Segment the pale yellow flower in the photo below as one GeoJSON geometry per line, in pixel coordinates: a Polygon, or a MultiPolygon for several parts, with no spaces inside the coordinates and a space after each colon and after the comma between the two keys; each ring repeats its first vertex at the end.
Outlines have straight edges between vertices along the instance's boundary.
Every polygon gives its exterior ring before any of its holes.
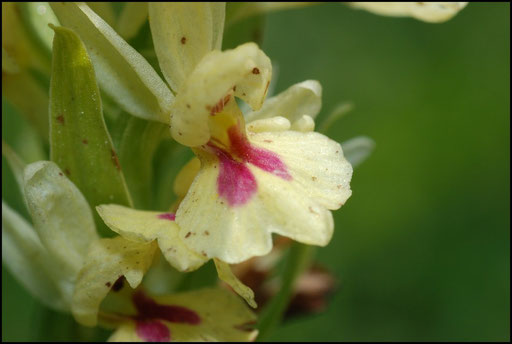
{"type": "Polygon", "coordinates": [[[86,326],[95,326],[99,322],[104,326],[111,327],[115,329],[109,341],[222,341],[253,341],[257,334],[254,325],[257,317],[237,296],[226,290],[218,288],[210,288],[190,291],[168,295],[152,295],[140,286],[143,276],[152,264],[156,250],[156,243],[140,243],[127,240],[121,237],[109,239],[99,239],[91,245],[75,285],[71,306],[72,314],[78,322],[86,326]]]}
{"type": "Polygon", "coordinates": [[[63,24],[77,31],[83,40],[93,61],[100,85],[130,113],[143,118],[170,123],[172,136],[179,142],[192,148],[200,160],[200,170],[187,176],[192,185],[180,186],[184,197],[174,216],[153,212],[144,212],[115,205],[102,205],[97,209],[108,227],[131,240],[148,242],[156,239],[167,260],[181,272],[196,269],[209,259],[215,259],[220,276],[253,305],[252,293],[235,278],[226,264],[237,263],[269,252],[272,246],[272,233],[284,235],[307,244],[326,245],[332,236],[333,220],[330,210],[339,208],[351,194],[349,184],[353,168],[345,159],[340,145],[324,136],[314,132],[314,118],[320,109],[320,85],[314,81],[298,84],[263,105],[271,77],[271,60],[253,43],[244,44],[232,50],[221,52],[225,10],[225,3],[150,3],[148,9],[154,46],[162,72],[172,92],[143,58],[132,48],[105,22],[84,4],[53,3],[52,7],[63,24]],[[247,114],[247,125],[234,97],[248,103],[256,112],[247,114]]]}
{"type": "Polygon", "coordinates": [[[409,16],[423,21],[436,23],[446,21],[450,19],[454,16],[468,4],[468,2],[351,2],[350,5],[356,8],[364,9],[373,13],[381,15],[402,17],[403,16],[409,16]]]}
{"type": "Polygon", "coordinates": [[[271,77],[271,60],[252,42],[224,52],[219,51],[223,27],[223,12],[213,4],[174,4],[149,4],[150,21],[155,47],[163,74],[176,95],[171,107],[171,133],[177,141],[192,148],[201,162],[192,163],[199,171],[191,169],[185,178],[192,182],[189,188],[183,185],[176,186],[183,193],[188,190],[175,215],[139,211],[115,205],[98,206],[98,211],[109,227],[131,240],[148,241],[157,239],[162,251],[171,264],[182,271],[196,268],[209,259],[215,258],[217,263],[239,263],[252,257],[267,254],[272,246],[272,233],[283,235],[304,243],[325,246],[332,237],[333,222],[330,210],[341,207],[351,194],[349,184],[353,168],[345,159],[340,145],[324,136],[314,132],[314,119],[320,108],[321,87],[315,80],[295,85],[263,105],[271,77]],[[247,123],[234,97],[244,100],[256,111],[247,115],[247,123]],[[167,20],[174,15],[175,21],[167,20]]]}

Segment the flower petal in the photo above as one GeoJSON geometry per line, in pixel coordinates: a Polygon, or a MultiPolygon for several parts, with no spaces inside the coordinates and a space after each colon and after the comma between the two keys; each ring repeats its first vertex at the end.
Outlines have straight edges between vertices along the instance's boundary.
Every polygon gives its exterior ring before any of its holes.
{"type": "Polygon", "coordinates": [[[146,341],[137,335],[135,322],[129,321],[124,323],[116,329],[114,333],[108,338],[108,342],[142,342],[146,341]]]}
{"type": "Polygon", "coordinates": [[[234,274],[228,264],[217,259],[214,259],[215,264],[218,274],[219,278],[229,285],[238,294],[243,297],[246,302],[253,308],[257,308],[257,305],[254,299],[254,293],[252,289],[242,283],[234,274]]]}
{"type": "Polygon", "coordinates": [[[26,166],[24,174],[25,195],[29,212],[33,220],[34,226],[38,233],[42,243],[60,264],[58,270],[64,275],[74,278],[82,266],[84,258],[90,243],[97,239],[93,216],[88,204],[84,197],[76,187],[53,162],[45,161],[39,161],[26,166]]]}
{"type": "Polygon", "coordinates": [[[314,131],[315,127],[315,123],[312,117],[308,115],[303,115],[302,117],[294,122],[291,128],[292,130],[302,132],[309,132],[314,131]]]}
{"type": "Polygon", "coordinates": [[[33,296],[47,306],[58,310],[65,311],[69,309],[69,305],[62,296],[58,287],[52,278],[52,270],[56,268],[51,258],[31,225],[2,201],[2,260],[5,265],[13,275],[29,292],[33,296]]]}
{"type": "Polygon", "coordinates": [[[182,167],[182,168],[176,177],[174,181],[173,189],[175,194],[180,198],[185,196],[200,168],[200,160],[196,157],[195,157],[182,167]]]}
{"type": "Polygon", "coordinates": [[[22,4],[13,2],[2,2],[2,46],[5,50],[10,58],[12,58],[21,69],[28,68],[34,68],[46,75],[49,66],[48,59],[42,55],[41,49],[32,41],[27,32],[26,27],[23,21],[21,8],[22,4]]]}
{"type": "Polygon", "coordinates": [[[123,40],[110,26],[84,3],[71,3],[55,2],[51,4],[52,8],[62,24],[78,33],[85,44],[93,62],[96,75],[101,86],[110,96],[118,102],[121,107],[133,115],[141,118],[169,123],[169,109],[174,97],[168,88],[151,66],[143,57],[123,40]]]}
{"type": "Polygon", "coordinates": [[[202,161],[203,166],[194,180],[186,196],[181,203],[176,214],[176,221],[180,228],[179,236],[187,246],[194,251],[202,254],[209,258],[217,258],[230,264],[238,263],[254,256],[264,255],[271,251],[272,243],[270,235],[262,224],[265,220],[264,206],[259,203],[251,202],[241,207],[231,207],[226,200],[220,197],[217,188],[217,179],[219,175],[220,164],[216,158],[212,157],[208,160],[203,156],[202,161]]]}
{"type": "Polygon", "coordinates": [[[158,240],[158,244],[163,254],[167,260],[172,266],[181,271],[188,271],[196,269],[205,263],[206,259],[198,254],[188,249],[178,236],[179,228],[174,221],[174,214],[167,213],[135,210],[130,208],[111,204],[98,206],[97,211],[108,226],[114,231],[118,233],[127,239],[140,242],[149,242],[154,240],[158,240]]]}
{"type": "Polygon", "coordinates": [[[221,46],[224,22],[225,8],[225,3],[221,2],[217,3],[182,3],[178,2],[172,3],[166,2],[158,3],[149,3],[150,24],[156,53],[163,73],[168,83],[175,92],[179,92],[184,81],[203,57],[212,50],[219,50],[221,46]]]}
{"type": "MultiPolygon", "coordinates": [[[[154,297],[155,301],[160,304],[184,307],[197,313],[200,319],[199,324],[176,323],[158,319],[158,322],[165,325],[169,331],[169,340],[175,342],[202,342],[206,341],[237,342],[253,341],[256,337],[258,332],[254,328],[257,317],[239,298],[229,291],[218,288],[206,288],[204,289],[170,295],[154,297]]],[[[131,321],[120,326],[108,340],[113,342],[142,341],[143,339],[137,333],[137,324],[131,321]]],[[[145,336],[162,337],[157,335],[163,331],[159,326],[153,326],[153,333],[146,331],[145,336]]]]}
{"type": "Polygon", "coordinates": [[[142,280],[144,274],[150,266],[157,246],[153,243],[143,244],[126,240],[121,237],[96,240],[90,247],[86,260],[77,280],[73,296],[71,309],[74,317],[81,324],[87,326],[95,326],[97,322],[97,315],[101,302],[109,292],[111,287],[119,277],[124,276],[132,288],[136,288],[142,280]]]}
{"type": "Polygon", "coordinates": [[[375,147],[375,142],[371,139],[367,137],[363,136],[359,136],[348,140],[342,143],[343,150],[346,158],[354,168],[360,164],[367,159],[372,152],[375,147]]]}
{"type": "Polygon", "coordinates": [[[272,246],[271,233],[277,233],[307,244],[326,246],[332,236],[333,226],[332,214],[326,209],[338,209],[351,194],[349,183],[353,169],[344,158],[340,145],[320,134],[286,131],[249,134],[249,140],[255,145],[277,154],[282,161],[286,174],[274,174],[248,163],[244,170],[234,176],[231,185],[235,185],[250,193],[231,202],[222,195],[218,188],[219,172],[223,167],[217,158],[204,154],[200,155],[202,167],[177,211],[176,220],[180,228],[180,236],[184,243],[193,250],[211,258],[217,258],[229,264],[239,263],[252,257],[268,254],[272,246]],[[249,191],[247,183],[239,183],[239,179],[245,178],[245,174],[250,175],[252,184],[249,191]]]}
{"type": "Polygon", "coordinates": [[[376,14],[388,16],[410,16],[423,21],[435,23],[436,22],[443,22],[449,20],[467,5],[467,2],[353,2],[349,4],[354,7],[364,9],[376,14]]]}
{"type": "Polygon", "coordinates": [[[248,122],[260,119],[269,118],[277,116],[281,116],[289,119],[292,124],[296,121],[301,119],[304,114],[314,119],[320,111],[321,107],[322,88],[319,82],[315,80],[306,80],[306,81],[293,85],[286,90],[273,97],[267,99],[260,110],[248,113],[244,116],[248,122]]]}
{"type": "Polygon", "coordinates": [[[212,114],[212,110],[226,104],[226,94],[234,90],[234,95],[244,100],[254,109],[258,109],[262,106],[270,81],[272,67],[269,58],[253,43],[246,43],[234,49],[223,52],[213,51],[205,56],[189,76],[181,88],[171,109],[171,132],[176,141],[191,147],[199,146],[207,142],[210,137],[208,119],[212,114]]]}
{"type": "Polygon", "coordinates": [[[345,159],[341,146],[336,142],[319,133],[313,132],[304,133],[291,131],[282,132],[249,134],[250,141],[254,144],[278,154],[288,168],[292,178],[292,182],[299,185],[303,190],[304,196],[309,197],[328,209],[339,209],[351,195],[350,184],[352,173],[352,165],[345,159]]]}
{"type": "Polygon", "coordinates": [[[128,40],[136,36],[136,35],[140,29],[145,23],[148,16],[148,2],[126,2],[119,16],[116,27],[119,34],[126,40],[128,40]]]}
{"type": "Polygon", "coordinates": [[[255,133],[260,132],[285,131],[289,130],[291,126],[290,122],[287,118],[279,116],[274,117],[261,119],[250,122],[247,126],[247,130],[255,133]]]}
{"type": "Polygon", "coordinates": [[[29,33],[30,37],[45,56],[46,57],[51,56],[52,48],[52,44],[54,33],[48,24],[60,25],[55,15],[47,2],[20,2],[18,5],[20,9],[21,15],[27,32],[29,33]]]}
{"type": "MultiPolygon", "coordinates": [[[[258,198],[264,207],[264,211],[260,210],[258,216],[261,217],[260,224],[261,228],[266,228],[269,238],[271,233],[276,233],[290,238],[305,244],[323,246],[328,244],[332,236],[334,225],[331,212],[327,210],[317,197],[312,197],[317,191],[313,191],[303,187],[300,180],[294,179],[289,181],[255,167],[250,167],[257,180],[259,187],[258,198]]],[[[301,173],[294,171],[290,168],[289,172],[294,178],[301,173]]],[[[260,205],[253,210],[257,210],[261,209],[260,205]]]]}

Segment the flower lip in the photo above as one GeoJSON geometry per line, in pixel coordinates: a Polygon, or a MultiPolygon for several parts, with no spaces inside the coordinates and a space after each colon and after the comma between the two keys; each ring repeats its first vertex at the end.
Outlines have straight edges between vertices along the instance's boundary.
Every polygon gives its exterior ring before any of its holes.
{"type": "Polygon", "coordinates": [[[155,341],[160,342],[171,340],[171,334],[169,329],[161,320],[173,323],[182,323],[192,325],[197,325],[201,323],[201,319],[197,313],[183,306],[165,305],[159,304],[140,290],[133,294],[132,300],[137,310],[138,314],[133,317],[136,322],[136,331],[138,336],[148,341],[155,341]]]}
{"type": "Polygon", "coordinates": [[[251,144],[247,137],[243,132],[241,128],[245,128],[238,119],[237,124],[232,125],[225,130],[227,134],[227,144],[223,144],[223,140],[212,137],[208,143],[202,147],[203,149],[212,153],[218,158],[220,164],[219,173],[217,180],[217,189],[220,197],[225,198],[230,206],[236,206],[246,204],[256,192],[258,187],[256,179],[250,170],[247,165],[249,163],[265,171],[273,174],[286,180],[291,180],[292,178],[286,166],[277,154],[262,148],[258,148],[251,144]]]}
{"type": "Polygon", "coordinates": [[[185,307],[169,305],[163,305],[159,304],[139,290],[133,296],[133,302],[138,312],[136,319],[138,320],[155,319],[159,319],[175,323],[184,323],[194,325],[201,323],[201,319],[197,313],[185,307]]]}

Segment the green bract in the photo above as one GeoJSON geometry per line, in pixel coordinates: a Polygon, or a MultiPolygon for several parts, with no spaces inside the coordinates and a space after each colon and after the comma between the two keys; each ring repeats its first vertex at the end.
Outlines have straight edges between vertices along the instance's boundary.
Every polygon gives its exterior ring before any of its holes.
{"type": "Polygon", "coordinates": [[[118,102],[121,107],[133,115],[143,118],[169,123],[169,108],[174,96],[147,61],[134,49],[123,40],[106,22],[83,3],[51,3],[52,7],[62,24],[76,31],[85,44],[92,59],[99,82],[103,89],[118,102]]]}
{"type": "Polygon", "coordinates": [[[78,186],[93,207],[102,203],[115,201],[127,205],[133,204],[127,190],[117,154],[114,149],[103,119],[101,100],[92,65],[84,46],[78,37],[72,30],[65,28],[55,28],[52,76],[50,88],[51,95],[50,100],[50,151],[51,159],[57,163],[68,177],[78,186]]]}
{"type": "MultiPolygon", "coordinates": [[[[82,266],[85,255],[91,242],[97,239],[92,213],[85,199],[76,187],[53,162],[41,161],[25,166],[23,179],[20,181],[20,163],[13,169],[21,183],[21,190],[33,222],[33,227],[4,203],[2,207],[3,260],[22,284],[36,297],[49,306],[61,310],[69,310],[73,286],[77,275],[82,266]]],[[[8,159],[13,167],[14,156],[8,159]]]]}

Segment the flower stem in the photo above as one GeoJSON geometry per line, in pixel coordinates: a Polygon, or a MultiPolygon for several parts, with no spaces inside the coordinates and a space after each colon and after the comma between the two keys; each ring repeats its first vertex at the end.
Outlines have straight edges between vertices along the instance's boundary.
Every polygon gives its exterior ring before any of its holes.
{"type": "Polygon", "coordinates": [[[284,270],[282,274],[282,284],[279,291],[261,313],[258,325],[259,334],[258,341],[266,341],[280,322],[292,296],[295,283],[297,279],[308,266],[311,261],[314,251],[314,247],[295,242],[292,245],[285,260],[284,270]]]}

